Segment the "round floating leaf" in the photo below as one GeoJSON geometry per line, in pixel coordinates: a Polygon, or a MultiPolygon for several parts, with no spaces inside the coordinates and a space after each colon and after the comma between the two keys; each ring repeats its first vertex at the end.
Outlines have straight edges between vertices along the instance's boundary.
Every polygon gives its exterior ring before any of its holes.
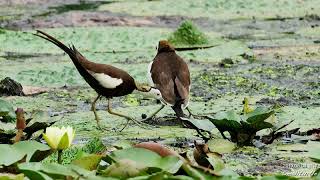
{"type": "Polygon", "coordinates": [[[113,160],[117,162],[123,159],[127,159],[135,162],[138,164],[143,166],[152,168],[152,167],[161,169],[168,172],[172,173],[176,173],[179,169],[183,163],[183,161],[178,158],[179,157],[173,156],[161,157],[161,156],[154,152],[146,149],[140,148],[127,148],[129,149],[118,150],[111,153],[109,157],[113,159],[113,160]]]}
{"type": "Polygon", "coordinates": [[[202,130],[209,132],[211,132],[215,127],[213,123],[206,119],[201,120],[193,119],[185,118],[181,118],[182,120],[190,122],[192,124],[199,129],[202,130]]]}
{"type": "Polygon", "coordinates": [[[40,143],[36,141],[20,141],[20,142],[13,144],[12,147],[20,152],[25,154],[27,155],[26,160],[27,162],[31,160],[32,161],[40,161],[44,159],[47,156],[51,154],[50,152],[44,153],[42,152],[47,151],[49,151],[51,148],[48,146],[44,144],[40,143]]]}
{"type": "Polygon", "coordinates": [[[139,176],[148,174],[146,172],[148,168],[146,166],[139,164],[138,164],[134,161],[127,159],[122,159],[111,165],[104,171],[102,173],[103,176],[112,177],[123,179],[127,179],[127,178],[139,176]]]}
{"type": "Polygon", "coordinates": [[[207,159],[210,163],[213,168],[215,173],[217,173],[224,169],[225,167],[223,160],[221,158],[221,156],[220,156],[215,153],[208,153],[207,156],[208,156],[207,159]]]}
{"type": "Polygon", "coordinates": [[[16,118],[16,117],[13,106],[8,102],[2,99],[0,99],[0,117],[2,117],[2,119],[0,118],[1,121],[6,122],[14,122],[16,118]]]}
{"type": "Polygon", "coordinates": [[[72,164],[76,165],[90,171],[98,169],[97,168],[97,167],[99,164],[101,160],[102,156],[100,155],[95,154],[91,154],[80,158],[73,161],[72,164]]]}
{"type": "Polygon", "coordinates": [[[55,123],[55,120],[51,119],[51,118],[47,112],[41,111],[34,111],[33,113],[32,111],[31,119],[32,117],[31,121],[28,122],[27,125],[26,129],[23,131],[25,132],[29,135],[31,135],[35,132],[41,130],[42,130],[50,126],[54,123],[55,123]]]}
{"type": "Polygon", "coordinates": [[[315,141],[309,141],[307,144],[307,148],[309,152],[309,157],[314,161],[318,163],[320,163],[320,150],[319,152],[320,147],[320,143],[315,141]]]}
{"type": "Polygon", "coordinates": [[[211,152],[216,152],[220,154],[226,153],[230,153],[231,152],[236,148],[236,144],[234,144],[234,143],[224,139],[210,139],[207,143],[209,148],[211,152]]]}
{"type": "Polygon", "coordinates": [[[19,169],[31,179],[37,179],[33,177],[35,173],[38,177],[40,172],[44,173],[52,178],[57,179],[64,179],[65,176],[78,177],[78,175],[70,166],[66,165],[65,166],[60,164],[46,163],[32,162],[28,162],[30,163],[23,163],[18,165],[19,169]],[[31,177],[29,176],[31,173],[31,177]]]}
{"type": "Polygon", "coordinates": [[[10,145],[6,144],[0,144],[0,165],[3,165],[8,166],[13,164],[19,161],[25,157],[26,153],[24,153],[14,148],[10,145]]]}

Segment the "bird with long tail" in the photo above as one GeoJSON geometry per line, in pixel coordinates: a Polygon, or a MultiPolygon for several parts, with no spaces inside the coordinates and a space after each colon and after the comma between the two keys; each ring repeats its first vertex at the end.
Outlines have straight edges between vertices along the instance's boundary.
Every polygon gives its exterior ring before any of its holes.
{"type": "Polygon", "coordinates": [[[37,30],[37,34],[33,34],[38,36],[54,44],[63,50],[69,56],[76,68],[80,74],[89,85],[96,91],[98,95],[94,100],[91,105],[91,110],[93,111],[97,125],[101,129],[100,123],[100,119],[97,113],[96,108],[96,102],[103,96],[107,98],[108,102],[108,106],[107,110],[110,114],[122,117],[127,119],[126,127],[129,122],[132,121],[139,125],[141,123],[130,117],[113,111],[111,105],[111,99],[114,97],[118,97],[127,95],[131,93],[135,90],[143,92],[149,92],[155,90],[148,85],[139,83],[135,81],[133,77],[123,70],[110,65],[104,64],[95,63],[88,60],[72,45],[72,47],[68,47],[58,40],[50,35],[42,31],[37,30]]]}

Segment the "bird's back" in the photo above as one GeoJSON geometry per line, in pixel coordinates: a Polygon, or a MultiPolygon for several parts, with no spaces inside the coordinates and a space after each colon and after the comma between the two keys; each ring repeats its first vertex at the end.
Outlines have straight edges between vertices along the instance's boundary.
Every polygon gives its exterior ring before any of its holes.
{"type": "Polygon", "coordinates": [[[160,90],[163,100],[173,106],[179,101],[184,101],[181,103],[187,103],[189,97],[190,77],[190,73],[187,65],[182,58],[177,55],[173,50],[168,52],[161,52],[157,54],[153,61],[151,68],[151,76],[156,88],[160,90]]]}
{"type": "MultiPolygon", "coordinates": [[[[94,78],[98,80],[99,85],[94,84],[87,80],[85,76],[83,76],[87,83],[100,94],[106,97],[114,97],[123,96],[132,93],[136,87],[133,77],[123,70],[110,65],[97,63],[92,62],[87,60],[80,54],[82,58],[78,57],[79,62],[84,69],[86,69],[94,78]],[[109,87],[113,85],[109,83],[116,83],[120,84],[115,87],[109,87]],[[104,83],[107,79],[109,81],[105,83],[104,83]],[[109,86],[107,85],[110,84],[109,86]]],[[[79,70],[80,74],[82,73],[79,70]]]]}

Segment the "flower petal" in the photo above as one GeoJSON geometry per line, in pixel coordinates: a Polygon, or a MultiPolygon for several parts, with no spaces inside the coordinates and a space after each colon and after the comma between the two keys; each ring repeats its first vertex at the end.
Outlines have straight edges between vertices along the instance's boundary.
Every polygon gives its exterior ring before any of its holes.
{"type": "Polygon", "coordinates": [[[58,144],[53,143],[51,139],[45,134],[43,134],[43,137],[44,139],[47,143],[52,149],[57,149],[57,146],[58,144]]]}
{"type": "Polygon", "coordinates": [[[69,146],[69,139],[68,134],[66,131],[60,140],[59,144],[57,149],[59,150],[63,150],[68,148],[69,146]]]}

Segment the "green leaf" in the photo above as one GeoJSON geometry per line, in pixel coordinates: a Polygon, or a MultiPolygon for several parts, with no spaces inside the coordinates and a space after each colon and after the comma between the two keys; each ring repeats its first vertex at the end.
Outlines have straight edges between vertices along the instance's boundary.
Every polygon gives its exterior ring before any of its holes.
{"type": "Polygon", "coordinates": [[[0,121],[0,144],[4,143],[5,144],[9,144],[13,142],[11,140],[16,134],[15,124],[13,123],[5,123],[0,121]]]}
{"type": "Polygon", "coordinates": [[[118,140],[120,141],[116,141],[116,142],[112,144],[112,146],[118,149],[123,149],[128,148],[133,146],[135,144],[131,141],[127,140],[118,140]]]}
{"type": "Polygon", "coordinates": [[[53,180],[53,178],[52,178],[44,173],[43,173],[39,171],[35,171],[31,169],[30,170],[28,169],[26,170],[22,170],[23,174],[30,179],[41,180],[53,180]]]}
{"type": "Polygon", "coordinates": [[[51,148],[48,146],[44,144],[40,143],[36,141],[20,141],[20,142],[13,144],[12,147],[13,148],[18,151],[27,155],[26,160],[27,162],[31,160],[32,161],[40,161],[44,159],[47,156],[51,154],[50,152],[44,153],[44,151],[49,151],[51,148]]]}
{"type": "Polygon", "coordinates": [[[237,116],[235,111],[231,110],[233,111],[222,112],[218,113],[212,118],[210,118],[210,121],[221,131],[236,131],[241,128],[241,123],[240,125],[241,119],[238,114],[237,116]]]}
{"type": "Polygon", "coordinates": [[[199,129],[202,130],[209,132],[211,132],[215,127],[213,123],[206,119],[201,120],[193,119],[185,118],[181,118],[182,120],[190,122],[192,124],[199,129]]]}
{"type": "Polygon", "coordinates": [[[225,112],[220,112],[215,115],[214,118],[217,119],[226,119],[231,121],[232,120],[238,122],[242,121],[241,120],[240,116],[233,110],[225,112]]]}
{"type": "Polygon", "coordinates": [[[273,113],[274,115],[274,111],[272,110],[267,109],[262,107],[259,107],[257,108],[253,111],[247,114],[246,117],[247,117],[246,122],[250,123],[254,123],[263,121],[270,117],[273,113]]]}
{"type": "Polygon", "coordinates": [[[155,180],[159,179],[164,180],[191,180],[195,179],[188,176],[181,175],[173,176],[172,174],[165,172],[157,172],[159,173],[155,173],[150,175],[141,176],[130,178],[128,179],[131,180],[149,180],[153,179],[155,180]]]}
{"type": "Polygon", "coordinates": [[[73,161],[72,164],[76,165],[90,171],[98,169],[97,168],[97,167],[99,164],[101,160],[102,156],[100,155],[95,154],[91,154],[83,157],[80,157],[80,158],[73,161]]]}
{"type": "Polygon", "coordinates": [[[133,161],[140,165],[148,167],[153,167],[158,168],[171,173],[176,173],[179,169],[183,163],[183,161],[178,158],[179,157],[173,156],[161,157],[161,156],[154,152],[146,149],[140,148],[127,148],[129,149],[118,150],[111,153],[109,157],[116,161],[117,162],[122,159],[128,159],[133,161]]]}
{"type": "Polygon", "coordinates": [[[231,152],[236,148],[236,144],[227,140],[223,139],[210,139],[207,143],[209,148],[211,152],[216,152],[220,154],[226,153],[230,153],[231,152]]]}
{"type": "Polygon", "coordinates": [[[287,176],[283,175],[275,175],[273,176],[265,176],[260,179],[263,180],[298,180],[298,178],[294,177],[287,176]]]}
{"type": "Polygon", "coordinates": [[[218,155],[214,153],[207,153],[207,157],[208,155],[207,159],[210,163],[214,170],[214,173],[217,173],[224,169],[225,167],[224,163],[221,157],[221,156],[218,155]]]}
{"type": "Polygon", "coordinates": [[[18,175],[14,174],[0,173],[0,180],[24,180],[24,175],[22,174],[16,174],[18,175]]]}
{"type": "Polygon", "coordinates": [[[0,118],[1,121],[6,122],[15,122],[16,117],[14,109],[12,105],[6,101],[2,99],[0,99],[0,117],[2,117],[2,119],[0,118]]]}
{"type": "Polygon", "coordinates": [[[253,111],[247,114],[245,117],[247,117],[246,121],[244,122],[243,123],[244,128],[248,130],[252,130],[257,131],[268,128],[272,128],[273,126],[271,123],[267,122],[265,122],[270,116],[274,114],[274,111],[265,108],[259,107],[253,111]]]}
{"type": "Polygon", "coordinates": [[[309,157],[314,161],[318,163],[320,163],[320,150],[319,152],[320,146],[320,142],[313,141],[309,141],[307,144],[307,148],[309,152],[309,157]]]}
{"type": "Polygon", "coordinates": [[[67,176],[72,176],[70,177],[76,178],[80,176],[87,177],[94,175],[94,172],[91,172],[84,169],[80,167],[73,165],[64,165],[52,163],[28,162],[30,163],[24,163],[17,165],[21,172],[22,172],[28,177],[31,179],[37,179],[33,176],[37,176],[41,177],[43,175],[40,173],[43,173],[51,178],[56,179],[63,179],[67,176]]]}
{"type": "Polygon", "coordinates": [[[101,172],[101,175],[108,177],[113,177],[122,179],[126,179],[132,177],[140,176],[142,175],[146,175],[148,167],[145,166],[129,159],[122,159],[112,164],[105,170],[101,172]]]}
{"type": "Polygon", "coordinates": [[[10,145],[6,144],[0,144],[0,165],[3,165],[8,166],[13,164],[21,160],[25,157],[26,153],[21,152],[14,148],[10,145]]]}
{"type": "MultiPolygon", "coordinates": [[[[93,171],[89,171],[78,166],[74,165],[64,165],[52,163],[28,162],[30,163],[23,163],[18,165],[18,167],[22,173],[23,173],[30,179],[43,180],[60,179],[64,179],[67,177],[65,176],[70,176],[74,179],[81,177],[84,179],[98,180],[103,179],[100,177],[95,176],[95,172],[93,171]]],[[[112,179],[110,178],[104,178],[105,179],[112,179]]]]}
{"type": "Polygon", "coordinates": [[[68,148],[69,146],[69,137],[67,132],[65,132],[63,136],[61,138],[59,144],[57,148],[59,150],[63,150],[68,148]]]}
{"type": "Polygon", "coordinates": [[[23,131],[25,132],[29,135],[31,135],[35,132],[41,130],[43,130],[50,126],[54,123],[57,122],[51,118],[48,113],[43,111],[37,110],[38,111],[33,111],[31,117],[32,118],[27,124],[27,126],[25,130],[23,131]]]}

